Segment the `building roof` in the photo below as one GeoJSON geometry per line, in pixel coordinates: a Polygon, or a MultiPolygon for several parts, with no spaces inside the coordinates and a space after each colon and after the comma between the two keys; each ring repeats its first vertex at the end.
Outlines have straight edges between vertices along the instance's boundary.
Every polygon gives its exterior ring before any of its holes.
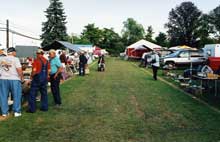
{"type": "Polygon", "coordinates": [[[73,50],[77,52],[80,52],[81,50],[82,49],[78,48],[79,47],[71,43],[64,41],[56,41],[58,40],[55,41],[49,45],[44,47],[43,50],[47,51],[51,49],[55,49],[55,50],[59,49],[63,49],[67,48],[71,50],[73,50]]]}

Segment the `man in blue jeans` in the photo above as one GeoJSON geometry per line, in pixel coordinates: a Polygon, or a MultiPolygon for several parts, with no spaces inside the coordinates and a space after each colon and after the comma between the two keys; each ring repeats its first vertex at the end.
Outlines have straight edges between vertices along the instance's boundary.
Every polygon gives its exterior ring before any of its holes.
{"type": "Polygon", "coordinates": [[[50,75],[51,91],[53,95],[55,104],[56,107],[60,107],[61,103],[60,88],[59,89],[61,75],[62,71],[62,65],[60,60],[56,55],[56,51],[53,49],[52,48],[49,52],[50,62],[51,70],[50,75]]]}
{"type": "Polygon", "coordinates": [[[48,77],[50,70],[50,65],[46,58],[44,58],[44,52],[42,49],[38,49],[36,53],[37,54],[37,58],[34,61],[32,65],[32,69],[31,78],[32,78],[30,92],[28,98],[28,109],[26,112],[30,113],[34,113],[36,110],[36,96],[38,91],[40,91],[41,95],[41,105],[40,110],[43,111],[47,111],[48,109],[48,100],[47,89],[48,77]]]}
{"type": "Polygon", "coordinates": [[[14,116],[17,117],[21,116],[21,100],[22,92],[21,85],[21,81],[23,81],[23,75],[21,65],[19,60],[16,56],[16,52],[15,48],[11,47],[7,49],[8,56],[2,57],[0,59],[0,93],[1,91],[0,98],[0,103],[2,115],[0,119],[1,120],[6,119],[9,114],[8,97],[9,93],[11,93],[13,97],[13,108],[14,116]]]}

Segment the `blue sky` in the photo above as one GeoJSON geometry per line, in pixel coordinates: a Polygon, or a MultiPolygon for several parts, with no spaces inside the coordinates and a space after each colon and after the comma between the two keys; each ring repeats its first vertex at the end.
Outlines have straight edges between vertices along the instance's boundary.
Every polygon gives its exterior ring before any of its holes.
{"type": "MultiPolygon", "coordinates": [[[[63,3],[67,17],[67,28],[69,34],[73,33],[80,34],[82,31],[84,26],[90,23],[95,23],[99,27],[114,28],[116,32],[120,33],[123,26],[123,22],[129,17],[134,18],[137,22],[141,24],[146,28],[147,26],[152,25],[156,36],[160,30],[161,31],[165,32],[164,25],[167,21],[169,11],[185,0],[61,0],[63,3]]],[[[23,33],[36,37],[41,34],[41,26],[42,22],[46,20],[44,12],[49,5],[49,0],[0,0],[1,3],[0,8],[1,9],[0,16],[0,23],[4,23],[6,19],[9,19],[13,27],[17,27],[17,30],[23,33]]],[[[207,13],[211,10],[220,5],[220,0],[190,0],[201,10],[205,13],[207,13]]],[[[30,40],[13,35],[13,36],[13,38],[11,34],[10,39],[13,39],[13,44],[39,44],[39,42],[30,40]]],[[[0,43],[5,44],[4,40],[5,40],[4,33],[0,31],[0,43]]],[[[5,26],[0,24],[0,27],[5,26]]]]}

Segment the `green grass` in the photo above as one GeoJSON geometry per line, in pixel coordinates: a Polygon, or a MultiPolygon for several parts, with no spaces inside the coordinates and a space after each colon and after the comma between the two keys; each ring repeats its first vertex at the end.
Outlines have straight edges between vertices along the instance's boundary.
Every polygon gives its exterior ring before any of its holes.
{"type": "Polygon", "coordinates": [[[123,61],[116,58],[111,58],[107,60],[107,68],[105,72],[96,72],[96,66],[91,67],[91,75],[84,77],[75,77],[61,85],[63,104],[62,109],[56,109],[52,107],[53,101],[50,96],[50,108],[48,112],[42,112],[38,111],[34,114],[23,113],[22,117],[18,118],[12,118],[6,121],[0,123],[0,142],[27,142],[31,141],[36,142],[48,141],[61,142],[147,142],[218,142],[220,139],[220,114],[217,113],[164,83],[159,81],[155,81],[147,74],[129,62],[123,61]]]}

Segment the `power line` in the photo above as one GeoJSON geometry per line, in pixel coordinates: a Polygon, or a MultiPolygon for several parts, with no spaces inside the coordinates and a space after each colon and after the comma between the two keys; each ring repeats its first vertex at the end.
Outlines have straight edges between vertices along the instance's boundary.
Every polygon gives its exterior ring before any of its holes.
{"type": "MultiPolygon", "coordinates": [[[[17,29],[16,32],[18,30],[20,32],[27,33],[33,35],[40,36],[37,34],[31,30],[26,28],[26,27],[16,24],[11,21],[10,22],[10,29],[17,29]]],[[[0,24],[3,25],[7,26],[6,25],[6,23],[2,20],[0,20],[0,24]]]]}
{"type": "Polygon", "coordinates": [[[10,21],[10,27],[12,27],[16,29],[24,31],[32,34],[36,35],[35,32],[31,31],[33,30],[28,29],[25,27],[14,23],[10,21]]]}
{"type": "Polygon", "coordinates": [[[21,36],[31,39],[36,40],[40,40],[41,42],[41,39],[33,37],[20,33],[13,30],[10,30],[11,33],[21,36]]]}
{"type": "Polygon", "coordinates": [[[0,22],[5,24],[5,21],[1,20],[0,21],[0,22]]]}
{"type": "MultiPolygon", "coordinates": [[[[42,39],[37,38],[24,34],[21,33],[13,30],[9,29],[9,33],[10,32],[17,35],[31,39],[36,40],[42,41],[40,40],[42,39]]],[[[0,28],[0,31],[6,31],[6,28],[0,28]]]]}
{"type": "Polygon", "coordinates": [[[1,25],[5,25],[7,24],[1,23],[0,24],[1,25]]]}

